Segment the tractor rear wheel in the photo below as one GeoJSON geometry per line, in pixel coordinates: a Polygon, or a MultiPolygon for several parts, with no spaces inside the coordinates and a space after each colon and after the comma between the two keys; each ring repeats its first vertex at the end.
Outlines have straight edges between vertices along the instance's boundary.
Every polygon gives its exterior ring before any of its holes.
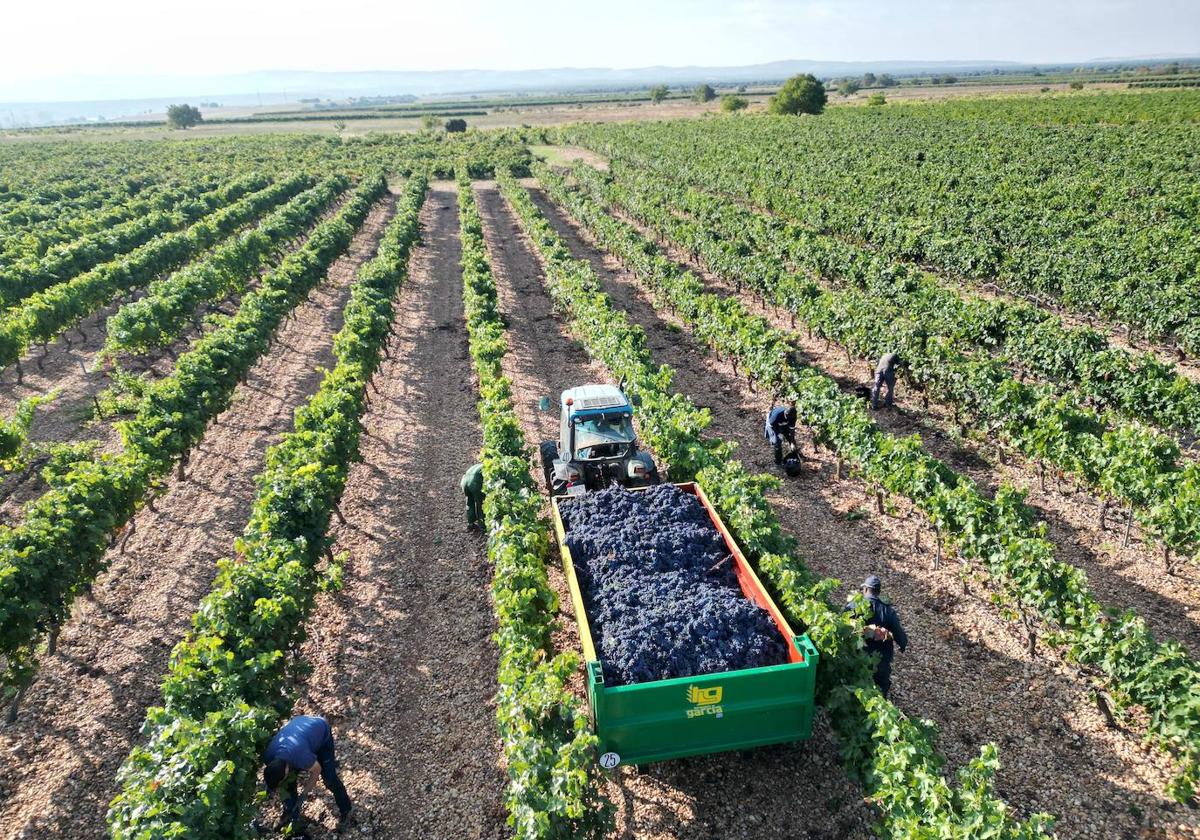
{"type": "Polygon", "coordinates": [[[558,449],[556,441],[543,441],[539,446],[539,452],[542,464],[544,478],[548,492],[553,496],[554,490],[553,484],[554,468],[554,463],[558,458],[558,449]]]}

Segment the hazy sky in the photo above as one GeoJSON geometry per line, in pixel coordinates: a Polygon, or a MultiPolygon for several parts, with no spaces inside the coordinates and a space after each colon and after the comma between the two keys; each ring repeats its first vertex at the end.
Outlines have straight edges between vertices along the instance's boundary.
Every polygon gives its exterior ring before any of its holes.
{"type": "Polygon", "coordinates": [[[13,0],[1,15],[6,34],[0,56],[0,75],[6,82],[76,75],[208,75],[267,69],[317,70],[515,69],[563,66],[730,65],[785,59],[862,60],[901,59],[1004,59],[1035,62],[1083,60],[1096,57],[1200,53],[1200,0],[745,0],[523,0],[424,0],[286,0],[13,0]]]}

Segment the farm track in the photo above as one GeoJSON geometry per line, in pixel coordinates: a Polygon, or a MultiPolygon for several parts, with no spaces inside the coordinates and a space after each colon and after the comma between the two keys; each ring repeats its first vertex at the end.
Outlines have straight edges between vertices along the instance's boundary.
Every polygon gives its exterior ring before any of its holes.
{"type": "MultiPolygon", "coordinates": [[[[1133,607],[1158,639],[1175,639],[1185,646],[1193,657],[1200,657],[1200,587],[1188,576],[1186,563],[1180,575],[1168,575],[1162,565],[1159,543],[1135,529],[1128,545],[1123,545],[1125,513],[1114,506],[1103,530],[1099,523],[1100,500],[1086,489],[1071,487],[1070,492],[1059,492],[1054,477],[1048,474],[1043,491],[1036,466],[1018,454],[1010,454],[1003,465],[987,446],[958,436],[952,408],[931,401],[925,409],[918,393],[901,382],[896,393],[899,412],[875,411],[872,417],[880,427],[895,435],[920,435],[924,449],[973,481],[990,495],[1003,482],[1027,492],[1027,504],[1048,526],[1048,537],[1054,542],[1058,558],[1087,572],[1090,589],[1101,603],[1118,608],[1133,607]]],[[[849,360],[840,345],[809,337],[801,322],[793,329],[788,314],[763,306],[750,292],[738,292],[730,283],[691,258],[672,243],[659,244],[672,259],[691,270],[715,294],[738,297],[752,313],[763,316],[776,327],[794,336],[806,362],[833,378],[844,392],[852,393],[857,386],[872,382],[874,360],[849,360]]],[[[646,237],[657,241],[650,230],[625,213],[615,215],[638,229],[646,237]]]]}
{"type": "MultiPolygon", "coordinates": [[[[334,526],[335,552],[349,551],[341,592],[319,598],[301,655],[314,670],[301,691],[295,712],[327,715],[336,733],[341,772],[364,830],[386,838],[503,838],[509,836],[502,799],[504,782],[494,708],[498,662],[494,643],[495,621],[489,592],[491,573],[480,536],[466,531],[459,477],[477,458],[481,436],[463,312],[455,184],[434,183],[422,210],[422,242],[410,259],[410,275],[399,292],[389,357],[377,372],[360,446],[363,461],[353,465],[340,505],[347,522],[334,526]]],[[[328,795],[309,808],[312,837],[331,836],[336,818],[328,795]]]]}
{"type": "MultiPolygon", "coordinates": [[[[617,807],[621,837],[656,838],[764,837],[866,838],[868,815],[860,804],[861,793],[841,771],[835,747],[820,721],[811,742],[650,765],[640,773],[624,767],[605,791],[617,807]]],[[[612,382],[611,377],[572,339],[553,312],[551,301],[542,282],[542,267],[503,198],[491,184],[484,184],[477,193],[491,260],[508,329],[511,348],[504,361],[504,372],[512,379],[516,405],[527,440],[532,444],[556,436],[558,414],[537,410],[538,399],[586,381],[612,382]]],[[[578,637],[563,576],[553,557],[549,574],[560,600],[561,630],[554,639],[557,648],[578,650],[578,637]]],[[[581,677],[573,685],[582,694],[581,677]]]]}
{"type": "Polygon", "coordinates": [[[291,427],[293,411],[318,387],[319,367],[333,364],[331,337],[341,325],[342,309],[358,267],[371,258],[395,205],[391,195],[374,207],[349,248],[331,267],[325,280],[279,329],[273,349],[255,365],[233,401],[193,452],[186,479],[168,478],[154,510],[141,510],[124,554],[110,554],[112,566],[96,580],[91,598],[79,600],[73,618],[63,627],[57,656],[42,658],[39,673],[24,700],[17,724],[0,730],[0,749],[13,771],[0,780],[0,838],[105,838],[104,816],[115,789],[115,771],[137,738],[146,707],[155,701],[172,646],[181,638],[199,601],[211,586],[217,558],[231,554],[233,542],[245,525],[265,449],[291,427]]]}
{"type": "MultiPolygon", "coordinates": [[[[913,521],[875,515],[868,489],[858,480],[835,480],[836,456],[805,444],[809,464],[817,467],[769,496],[787,529],[798,541],[801,557],[817,573],[842,579],[848,593],[866,574],[878,572],[884,579],[885,596],[897,603],[912,641],[908,653],[897,655],[892,699],[910,716],[932,718],[941,728],[937,746],[949,759],[950,770],[975,756],[981,744],[994,740],[1000,747],[1003,765],[998,776],[998,793],[1023,813],[1046,810],[1060,817],[1059,835],[1064,838],[1200,837],[1200,822],[1194,812],[1168,802],[1161,794],[1169,770],[1161,755],[1142,745],[1135,734],[1107,731],[1081,680],[1042,658],[1030,660],[1022,642],[979,591],[965,596],[954,568],[930,571],[929,536],[924,534],[924,551],[913,552],[913,521]]],[[[682,324],[656,310],[644,287],[613,258],[595,249],[548,197],[534,189],[533,199],[579,258],[589,259],[613,301],[646,330],[654,359],[677,369],[676,387],[713,412],[712,434],[739,443],[738,457],[753,471],[772,472],[771,456],[760,435],[770,396],[751,392],[744,380],[716,361],[682,324]]]]}

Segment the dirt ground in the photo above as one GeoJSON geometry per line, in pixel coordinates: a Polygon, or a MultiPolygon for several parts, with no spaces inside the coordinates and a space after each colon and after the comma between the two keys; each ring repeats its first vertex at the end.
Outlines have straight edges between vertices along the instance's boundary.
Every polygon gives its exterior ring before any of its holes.
{"type": "Polygon", "coordinates": [[[193,452],[185,479],[170,477],[153,510],[141,510],[124,555],[110,550],[108,570],[97,579],[91,598],[81,600],[61,635],[58,655],[42,658],[40,670],[23,703],[17,725],[0,729],[0,752],[8,756],[5,773],[0,776],[0,838],[104,838],[104,815],[115,792],[115,772],[138,736],[147,706],[155,702],[171,649],[183,635],[201,597],[209,590],[217,559],[229,554],[247,519],[265,449],[291,427],[293,412],[320,384],[320,367],[332,364],[331,337],[341,325],[341,310],[358,267],[373,255],[381,233],[394,211],[393,195],[376,205],[344,256],[333,264],[326,279],[279,329],[273,349],[254,367],[246,383],[238,388],[232,403],[193,452]]]}
{"type": "MultiPolygon", "coordinates": [[[[812,740],[803,743],[654,764],[640,772],[624,767],[609,783],[607,793],[619,809],[619,829],[623,837],[658,838],[763,837],[868,838],[869,812],[861,805],[861,792],[848,782],[823,723],[819,722],[812,740]]],[[[528,442],[554,437],[558,416],[537,410],[538,399],[583,382],[612,382],[611,377],[588,357],[557,320],[542,282],[541,266],[507,205],[492,184],[483,183],[478,190],[487,243],[508,327],[511,350],[505,362],[505,372],[513,379],[517,406],[528,442]]],[[[563,578],[557,567],[551,569],[553,582],[559,594],[563,631],[556,636],[556,644],[578,650],[577,635],[563,578]]]]}
{"type": "MultiPolygon", "coordinates": [[[[390,357],[377,372],[361,445],[362,462],[354,465],[340,505],[347,523],[334,526],[335,552],[348,551],[343,590],[318,600],[301,657],[314,669],[300,691],[295,713],[324,714],[334,727],[342,778],[355,805],[361,835],[391,838],[502,838],[508,836],[502,799],[504,782],[495,715],[497,660],[488,563],[481,534],[466,531],[460,476],[477,459],[481,438],[463,314],[455,184],[434,183],[422,211],[423,240],[410,261],[410,276],[398,295],[390,357]]],[[[321,787],[305,812],[314,821],[312,837],[330,837],[337,820],[332,798],[321,787]]]]}
{"type": "Polygon", "coordinates": [[[546,145],[530,145],[529,150],[535,157],[543,159],[552,166],[563,167],[568,167],[578,160],[602,171],[607,171],[609,167],[609,161],[603,155],[582,147],[576,146],[546,145]]]}
{"type": "MultiPolygon", "coordinates": [[[[1060,817],[1059,836],[1066,838],[1133,838],[1200,837],[1200,823],[1194,811],[1169,803],[1161,793],[1171,768],[1133,732],[1107,730],[1081,679],[1045,656],[1031,659],[1013,628],[989,604],[986,593],[973,583],[966,593],[954,567],[932,571],[929,534],[924,534],[922,550],[913,551],[915,521],[903,515],[876,515],[868,488],[855,479],[835,479],[835,458],[827,451],[814,452],[810,441],[804,445],[811,470],[771,495],[772,504],[799,544],[804,561],[818,573],[842,579],[847,594],[867,573],[881,574],[886,596],[897,604],[912,642],[908,653],[896,656],[893,699],[908,715],[931,718],[939,727],[938,746],[954,768],[975,755],[984,742],[998,743],[1003,764],[998,780],[998,792],[1023,815],[1044,809],[1060,817]]],[[[590,259],[615,303],[646,330],[655,360],[676,368],[676,388],[713,412],[712,434],[741,444],[737,456],[753,470],[770,472],[771,456],[761,438],[761,424],[770,402],[708,353],[681,324],[655,310],[642,286],[613,259],[590,247],[561,213],[535,190],[535,199],[578,256],[590,259]]],[[[822,359],[808,358],[808,362],[822,367],[822,359]]]]}

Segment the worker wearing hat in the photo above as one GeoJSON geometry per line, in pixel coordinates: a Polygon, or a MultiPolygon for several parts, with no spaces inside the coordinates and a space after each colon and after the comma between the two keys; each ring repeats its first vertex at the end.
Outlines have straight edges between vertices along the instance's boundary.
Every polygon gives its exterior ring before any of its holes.
{"type": "MultiPolygon", "coordinates": [[[[893,606],[880,600],[881,580],[877,575],[869,575],[864,581],[861,590],[862,596],[870,610],[863,632],[866,651],[880,655],[874,675],[874,680],[884,697],[888,696],[891,684],[891,665],[894,655],[895,645],[899,645],[901,652],[906,651],[908,640],[897,613],[893,606]]],[[[855,611],[858,607],[858,601],[852,597],[846,607],[846,611],[855,611]]]]}

